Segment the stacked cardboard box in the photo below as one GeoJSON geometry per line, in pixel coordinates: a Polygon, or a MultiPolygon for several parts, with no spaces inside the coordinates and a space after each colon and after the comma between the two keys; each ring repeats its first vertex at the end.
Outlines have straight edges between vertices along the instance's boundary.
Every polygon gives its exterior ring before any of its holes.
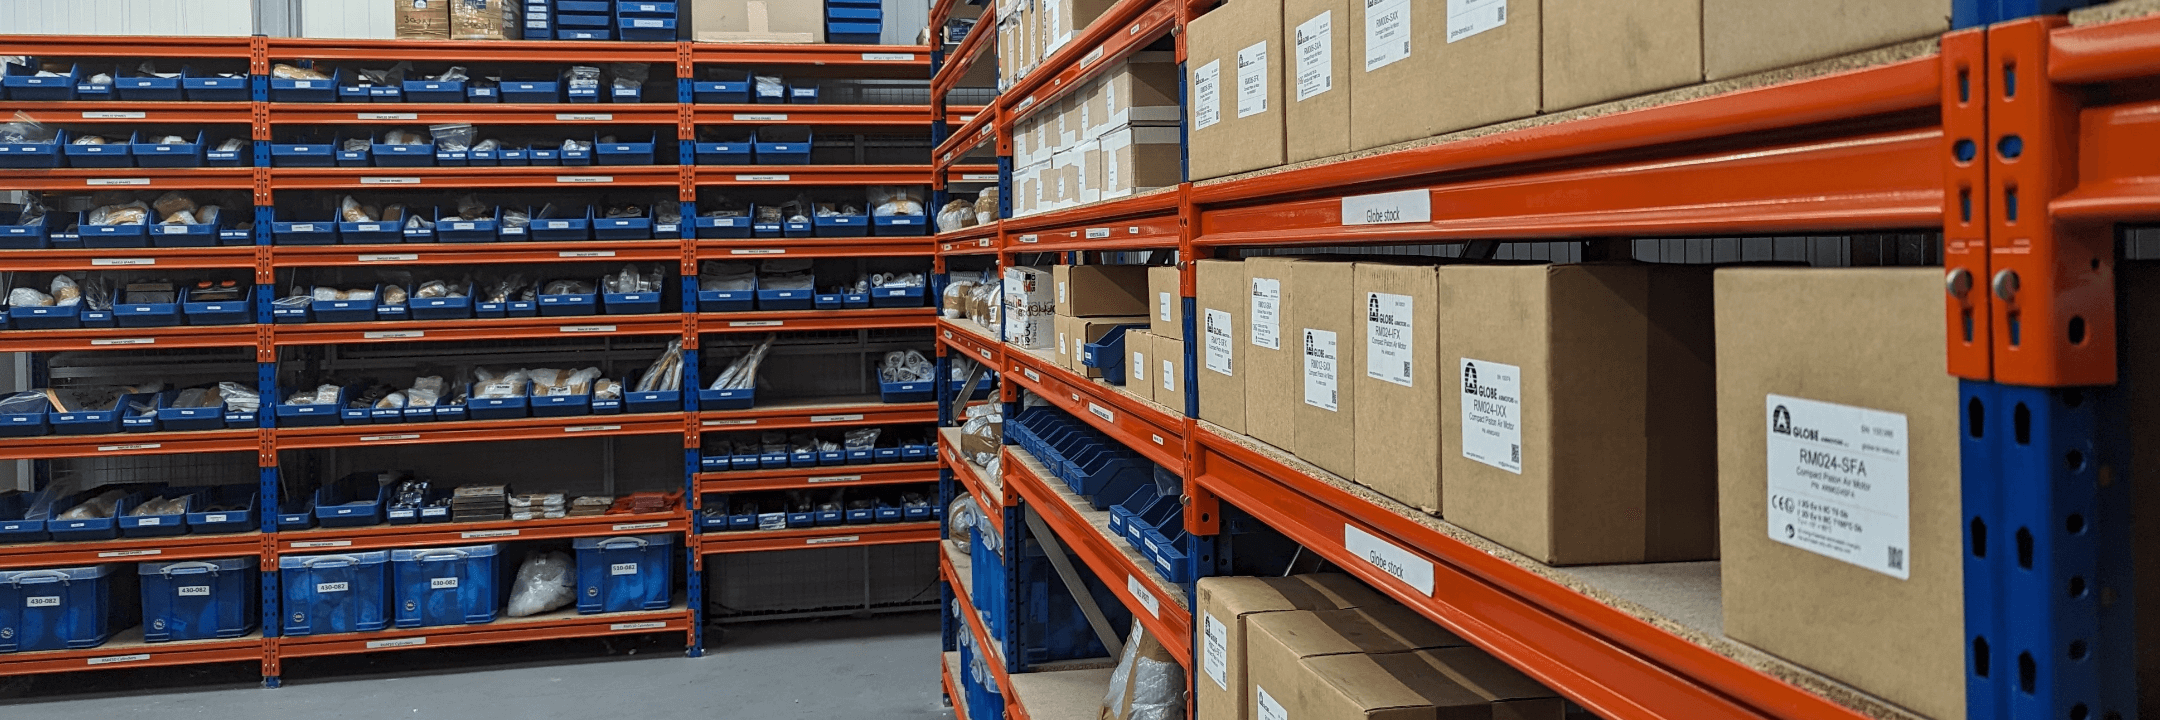
{"type": "Polygon", "coordinates": [[[1024,216],[1128,196],[1149,189],[1172,186],[1182,181],[1178,147],[1177,67],[1170,52],[1141,52],[1116,65],[1078,89],[1017,121],[1014,130],[1014,215],[1024,216]]]}
{"type": "MultiPolygon", "coordinates": [[[[1086,345],[1101,340],[1116,327],[1143,328],[1148,325],[1146,297],[1147,267],[1138,265],[1058,265],[1053,268],[1056,356],[1061,365],[1085,377],[1096,378],[1104,377],[1103,371],[1084,362],[1086,345]]],[[[1123,347],[1133,347],[1141,332],[1126,332],[1123,347]]],[[[1129,358],[1122,350],[1115,360],[1121,362],[1129,358]]],[[[1127,366],[1126,385],[1134,385],[1127,366]]]]}
{"type": "Polygon", "coordinates": [[[825,41],[825,6],[823,0],[691,0],[689,20],[694,41],[714,43],[819,43],[825,41]]]}

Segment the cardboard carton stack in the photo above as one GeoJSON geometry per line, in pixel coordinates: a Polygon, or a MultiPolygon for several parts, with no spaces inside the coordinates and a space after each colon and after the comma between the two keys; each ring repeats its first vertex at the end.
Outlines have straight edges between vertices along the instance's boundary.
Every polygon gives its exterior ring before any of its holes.
{"type": "Polygon", "coordinates": [[[697,42],[720,43],[820,43],[826,41],[826,10],[824,0],[692,0],[689,5],[691,36],[697,42]]]}
{"type": "Polygon", "coordinates": [[[1116,327],[1126,327],[1119,361],[1124,362],[1123,391],[1153,401],[1153,369],[1142,363],[1153,354],[1154,337],[1145,331],[1150,326],[1148,287],[1149,267],[1137,265],[1061,265],[1053,267],[1056,357],[1060,364],[1085,377],[1102,378],[1105,373],[1084,363],[1085,345],[1101,340],[1116,327]]]}
{"type": "Polygon", "coordinates": [[[1024,216],[1124,197],[1150,189],[1173,186],[1182,180],[1178,151],[1177,67],[1170,52],[1141,52],[1107,70],[1078,89],[1017,121],[1014,128],[1014,216],[1024,216]]]}

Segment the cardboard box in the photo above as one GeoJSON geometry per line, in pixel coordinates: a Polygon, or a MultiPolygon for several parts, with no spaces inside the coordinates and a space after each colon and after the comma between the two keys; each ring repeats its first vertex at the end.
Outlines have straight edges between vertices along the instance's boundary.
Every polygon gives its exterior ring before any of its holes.
{"type": "Polygon", "coordinates": [[[1361,2],[1350,3],[1351,75],[1351,151],[1357,151],[1531,116],[1540,111],[1540,0],[1492,0],[1451,18],[1447,2],[1386,2],[1373,9],[1361,2]],[[1368,48],[1368,38],[1381,39],[1368,48]]]}
{"type": "Polygon", "coordinates": [[[1060,146],[1070,149],[1076,147],[1084,134],[1084,120],[1083,115],[1086,105],[1085,99],[1077,91],[1058,100],[1059,140],[1060,146]]]}
{"type": "Polygon", "coordinates": [[[1205,259],[1196,262],[1196,327],[1200,332],[1199,342],[1200,364],[1194,370],[1197,374],[1201,418],[1237,433],[1245,432],[1245,401],[1238,346],[1244,344],[1238,334],[1244,324],[1248,301],[1248,275],[1241,261],[1205,259]]]}
{"type": "Polygon", "coordinates": [[[522,29],[519,22],[517,0],[453,0],[449,10],[451,38],[461,40],[514,40],[522,38],[522,29]]]}
{"type": "Polygon", "coordinates": [[[1152,361],[1156,337],[1141,330],[1128,330],[1126,334],[1126,382],[1122,387],[1127,394],[1153,401],[1159,369],[1153,366],[1152,361]]]}
{"type": "Polygon", "coordinates": [[[1050,273],[1046,268],[1019,266],[1005,268],[1003,279],[1003,304],[1002,315],[1006,342],[1020,347],[1031,349],[1049,349],[1054,338],[1054,307],[1050,273]]]}
{"type": "MultiPolygon", "coordinates": [[[[1297,696],[1296,689],[1307,682],[1301,661],[1324,656],[1410,653],[1416,650],[1464,646],[1467,642],[1404,607],[1390,604],[1353,609],[1329,610],[1297,610],[1256,614],[1247,619],[1246,671],[1248,680],[1248,702],[1254,720],[1284,717],[1264,705],[1279,705],[1283,699],[1297,696]]],[[[1346,716],[1326,714],[1300,715],[1293,711],[1288,717],[1337,718],[1346,716]]]]}
{"type": "Polygon", "coordinates": [[[1150,318],[1150,332],[1158,336],[1183,341],[1183,307],[1180,269],[1174,266],[1150,266],[1148,270],[1148,291],[1153,300],[1154,309],[1150,318]]]}
{"type": "MultiPolygon", "coordinates": [[[[1446,335],[1447,313],[1441,311],[1439,269],[1431,265],[1358,262],[1351,285],[1352,334],[1343,337],[1357,346],[1350,373],[1353,433],[1351,478],[1385,495],[1430,513],[1440,513],[1445,504],[1441,489],[1446,470],[1442,461],[1441,440],[1432,432],[1442,426],[1440,339],[1446,335]]],[[[1509,317],[1506,322],[1521,322],[1521,317],[1509,317]]]]}
{"type": "Polygon", "coordinates": [[[1351,129],[1350,70],[1352,64],[1348,0],[1284,0],[1284,45],[1287,56],[1282,65],[1285,114],[1286,162],[1296,163],[1350,152],[1351,129]]]}
{"type": "Polygon", "coordinates": [[[1564,110],[1700,82],[1703,78],[1702,57],[1702,0],[1634,0],[1622,4],[1603,0],[1542,0],[1542,101],[1544,111],[1564,110]]]}
{"type": "Polygon", "coordinates": [[[1103,377],[1103,373],[1098,369],[1084,366],[1084,348],[1086,344],[1098,342],[1113,328],[1120,325],[1146,326],[1148,320],[1144,315],[1124,317],[1073,318],[1070,326],[1073,330],[1070,369],[1084,377],[1093,378],[1103,377]]]}
{"type": "Polygon", "coordinates": [[[1162,337],[1151,333],[1155,342],[1151,356],[1157,366],[1156,385],[1154,392],[1154,401],[1182,414],[1186,408],[1186,369],[1188,365],[1185,354],[1186,348],[1182,339],[1162,337]]]}
{"type": "Polygon", "coordinates": [[[1176,127],[1121,126],[1105,132],[1100,141],[1103,163],[1102,200],[1128,196],[1148,190],[1179,185],[1182,172],[1179,159],[1180,130],[1176,127]]]}
{"type": "Polygon", "coordinates": [[[692,35],[697,42],[718,43],[821,43],[825,41],[824,8],[822,0],[693,0],[689,9],[692,35]]]}
{"type": "Polygon", "coordinates": [[[1097,135],[1120,126],[1175,126],[1182,121],[1183,115],[1178,103],[1179,87],[1185,81],[1176,63],[1174,53],[1167,51],[1137,52],[1106,73],[1101,90],[1104,113],[1098,118],[1090,112],[1090,120],[1096,125],[1088,131],[1097,135]]]}
{"type": "Polygon", "coordinates": [[[1266,256],[1245,259],[1249,280],[1248,288],[1247,331],[1244,335],[1247,435],[1286,450],[1291,448],[1295,434],[1294,408],[1302,402],[1303,374],[1303,333],[1286,321],[1292,286],[1291,270],[1301,261],[1290,257],[1266,256]]]}
{"type": "Polygon", "coordinates": [[[1439,268],[1439,334],[1442,508],[1449,521],[1550,565],[1702,560],[1717,558],[1715,369],[1709,271],[1701,266],[1590,263],[1559,265],[1450,265],[1439,268]]]}
{"type": "Polygon", "coordinates": [[[1811,2],[1787,2],[1783,0],[1703,0],[1702,17],[1703,55],[1707,78],[1716,80],[1848,54],[1945,33],[1950,29],[1952,0],[1822,0],[1811,2]]]}
{"type": "MultiPolygon", "coordinates": [[[[1732,268],[1715,271],[1717,418],[1723,628],[1726,634],[1927,717],[1965,717],[1965,645],[1958,380],[1947,374],[1941,317],[1943,270],[1931,268],[1732,268]],[[1863,423],[1876,443],[1903,450],[1903,461],[1879,453],[1868,456],[1868,484],[1845,500],[1826,499],[1795,482],[1803,471],[1842,480],[1823,460],[1858,456],[1828,443],[1857,443],[1863,423]],[[1866,506],[1877,513],[1862,534],[1827,527],[1809,528],[1805,517],[1772,509],[1771,495],[1848,511],[1866,506]]],[[[1997,668],[2015,666],[2004,656],[1997,668]]]]}
{"type": "Polygon", "coordinates": [[[1056,307],[1059,314],[1081,317],[1126,316],[1146,315],[1150,308],[1146,295],[1148,267],[1139,265],[1059,265],[1053,267],[1053,276],[1056,287],[1056,307]]]}
{"type": "Polygon", "coordinates": [[[1213,577],[1201,579],[1196,588],[1200,640],[1199,654],[1201,679],[1195,689],[1197,717],[1201,720],[1252,720],[1246,688],[1248,620],[1261,614],[1299,610],[1345,609],[1386,605],[1392,602],[1347,575],[1329,573],[1283,577],[1213,577]]]}
{"type": "Polygon", "coordinates": [[[1291,406],[1292,434],[1288,449],[1302,459],[1340,475],[1355,478],[1357,455],[1355,412],[1360,399],[1355,389],[1357,380],[1362,374],[1365,339],[1362,305],[1353,289],[1354,263],[1313,261],[1292,264],[1286,327],[1298,350],[1295,404],[1291,406]]]}
{"type": "Polygon", "coordinates": [[[393,0],[396,38],[404,39],[448,40],[451,34],[450,3],[455,0],[393,0]]]}
{"type": "Polygon", "coordinates": [[[1083,138],[1076,151],[1081,159],[1082,204],[1102,201],[1105,197],[1105,188],[1104,157],[1101,151],[1101,140],[1096,137],[1083,138]]]}
{"type": "Polygon", "coordinates": [[[1115,4],[1115,0],[1043,0],[1045,19],[1045,56],[1056,52],[1072,41],[1078,31],[1084,29],[1094,20],[1115,4]]]}
{"type": "Polygon", "coordinates": [[[1188,161],[1192,180],[1196,181],[1281,165],[1285,162],[1283,94],[1280,68],[1283,62],[1282,0],[1239,0],[1219,7],[1192,21],[1186,30],[1191,106],[1188,161]]]}
{"type": "Polygon", "coordinates": [[[1279,689],[1268,699],[1277,717],[1384,720],[1420,720],[1432,718],[1505,718],[1509,720],[1562,720],[1566,715],[1566,702],[1532,679],[1475,648],[1451,648],[1439,650],[1369,655],[1351,654],[1316,656],[1299,661],[1300,680],[1290,688],[1279,689]]]}

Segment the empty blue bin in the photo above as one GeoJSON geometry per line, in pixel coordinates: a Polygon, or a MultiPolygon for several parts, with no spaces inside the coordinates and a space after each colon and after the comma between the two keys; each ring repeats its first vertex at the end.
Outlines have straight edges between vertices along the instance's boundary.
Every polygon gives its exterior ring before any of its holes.
{"type": "Polygon", "coordinates": [[[809,164],[814,134],[810,129],[785,126],[769,126],[758,131],[754,145],[755,163],[761,165],[800,165],[809,164]]]}
{"type": "Polygon", "coordinates": [[[116,69],[115,73],[114,93],[117,99],[124,101],[178,101],[183,99],[182,80],[180,76],[168,77],[122,77],[116,69]]]}
{"type": "Polygon", "coordinates": [[[608,538],[577,538],[573,542],[578,568],[578,609],[581,614],[667,609],[672,601],[672,535],[654,534],[608,538]]]}
{"type": "Polygon", "coordinates": [[[317,489],[313,500],[315,521],[323,527],[364,527],[382,523],[384,501],[384,490],[373,473],[354,473],[317,489]]]}
{"type": "Polygon", "coordinates": [[[498,544],[419,549],[394,549],[390,554],[395,603],[394,622],[397,627],[406,628],[489,623],[497,616],[498,544]]]}
{"type": "Polygon", "coordinates": [[[753,165],[756,136],[752,133],[746,133],[718,142],[699,142],[694,145],[695,163],[701,165],[753,165]]]}
{"type": "Polygon", "coordinates": [[[256,581],[258,559],[246,557],[190,561],[141,563],[137,565],[139,579],[144,640],[151,643],[243,637],[253,630],[258,619],[257,600],[260,588],[256,581]]]}
{"type": "Polygon", "coordinates": [[[388,551],[371,551],[331,555],[280,557],[279,563],[285,636],[298,636],[377,631],[388,625],[385,610],[390,603],[390,586],[387,580],[388,551]]]}
{"type": "Polygon", "coordinates": [[[655,136],[649,136],[641,141],[615,142],[599,142],[595,145],[593,165],[651,165],[655,163],[655,136]]]}
{"type": "Polygon", "coordinates": [[[530,232],[533,240],[553,242],[562,241],[581,241],[593,239],[593,209],[589,207],[583,209],[574,217],[533,218],[530,222],[530,232]]]}
{"type": "Polygon", "coordinates": [[[231,485],[211,488],[198,498],[196,506],[186,514],[186,523],[191,534],[213,534],[251,531],[257,529],[256,510],[258,488],[253,485],[231,485]]]}
{"type": "Polygon", "coordinates": [[[170,143],[144,142],[147,138],[139,132],[132,141],[131,153],[138,167],[201,167],[204,163],[205,142],[203,133],[196,132],[192,143],[170,143]]]}
{"type": "Polygon", "coordinates": [[[709,411],[750,409],[754,407],[755,393],[754,388],[720,390],[704,389],[698,390],[699,409],[709,411]]]}
{"type": "Polygon", "coordinates": [[[811,289],[758,289],[757,294],[757,309],[762,311],[783,310],[813,310],[815,292],[811,289]]]}
{"type": "Polygon", "coordinates": [[[287,245],[326,245],[335,244],[337,239],[337,222],[332,220],[297,221],[272,220],[272,244],[287,245]]]}
{"type": "Polygon", "coordinates": [[[626,41],[659,42],[672,41],[676,39],[676,20],[672,18],[652,17],[619,17],[617,21],[616,30],[620,39],[626,41]]]}
{"type": "Polygon", "coordinates": [[[436,80],[404,80],[402,84],[402,91],[405,101],[419,103],[461,103],[467,101],[466,81],[436,80]]]}
{"type": "Polygon", "coordinates": [[[877,44],[880,40],[883,26],[878,22],[834,22],[828,21],[826,25],[827,42],[845,44],[877,44]]]}
{"type": "Polygon", "coordinates": [[[134,623],[122,600],[135,591],[133,577],[116,571],[117,565],[100,565],[79,567],[0,571],[0,653],[93,648],[105,643],[116,631],[134,623]]]}

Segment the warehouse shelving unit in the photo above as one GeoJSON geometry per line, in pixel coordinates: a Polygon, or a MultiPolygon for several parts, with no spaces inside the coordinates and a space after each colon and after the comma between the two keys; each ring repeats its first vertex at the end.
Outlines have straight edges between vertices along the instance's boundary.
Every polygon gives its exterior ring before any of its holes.
{"type": "MultiPolygon", "coordinates": [[[[462,244],[272,245],[269,223],[278,194],[310,191],[641,188],[689,208],[703,188],[930,185],[928,164],[696,166],[688,163],[699,125],[800,125],[917,133],[935,125],[933,108],[924,103],[715,105],[692,102],[692,80],[701,64],[820,67],[917,79],[928,73],[930,49],[916,46],[737,46],[684,43],[448,42],[296,39],[0,36],[0,56],[216,58],[247,63],[254,102],[0,101],[6,111],[53,124],[201,124],[246,127],[255,144],[252,168],[10,170],[0,190],[229,190],[252,192],[256,226],[251,247],[3,250],[0,270],[226,270],[254,275],[255,318],[248,325],[0,331],[0,353],[253,347],[264,402],[275,404],[280,349],[383,346],[417,342],[509,342],[564,338],[678,338],[685,349],[684,388],[700,387],[699,346],[735,332],[931,330],[936,312],[929,308],[711,313],[696,309],[697,274],[700,261],[791,258],[933,258],[928,235],[751,239],[680,239],[462,244]],[[269,301],[293,269],[582,263],[662,263],[681,278],[682,306],[651,314],[338,323],[274,324],[269,301]],[[438,124],[550,127],[660,127],[658,158],[681,157],[683,164],[504,167],[269,167],[270,138],[284,128],[438,124]],[[646,102],[583,104],[269,103],[270,64],[301,59],[343,62],[647,63],[655,69],[646,102]]],[[[748,410],[699,411],[692,391],[679,412],[326,427],[273,427],[268,404],[256,429],[0,439],[0,458],[28,460],[247,453],[259,469],[260,497],[279,498],[279,451],[622,436],[681,437],[683,501],[668,512],[528,521],[398,525],[277,532],[275,512],[265,510],[260,532],[0,546],[0,567],[62,566],[142,560],[256,557],[262,570],[263,630],[232,640],[147,644],[132,630],[95,649],[0,655],[0,674],[237,661],[260,662],[266,685],[278,686],[282,658],[642,633],[680,633],[692,657],[703,654],[705,555],[802,548],[931,543],[940,536],[935,522],[899,522],[769,531],[703,532],[699,522],[701,493],[883,486],[937,481],[936,463],[920,462],[701,474],[699,451],[705,433],[751,429],[842,428],[935,422],[936,403],[881,403],[876,396],[767,400],[748,410]],[[684,587],[670,609],[579,616],[574,609],[480,625],[279,638],[278,559],[290,554],[651,533],[680,535],[684,587]]],[[[955,117],[982,110],[956,106],[955,117]]]]}
{"type": "MultiPolygon", "coordinates": [[[[1196,368],[1192,260],[1235,248],[1453,243],[1486,257],[1496,242],[1634,237],[1830,234],[1920,228],[1942,231],[1948,371],[1963,380],[1962,417],[1985,433],[1964,443],[1964,502],[1969,528],[1965,585],[1970,717],[2133,717],[2135,705],[2125,482],[2110,482],[2128,462],[2115,353],[2114,224],[2160,220],[2160,179],[2141,151],[2160,142],[2148,83],[2160,73],[2160,20],[2152,3],[2130,2],[2048,17],[2080,2],[1959,4],[1955,30],[1919,56],[1625,111],[1556,114],[1506,130],[1174,189],[938,234],[939,263],[994,256],[1001,267],[1046,253],[1177,249],[1183,270],[1185,367],[1196,368]],[[1415,222],[1354,224],[1344,215],[1350,205],[1402,208],[1415,222]]],[[[1228,532],[1222,515],[1234,507],[1606,719],[1908,717],[1908,712],[1728,639],[1705,640],[1644,606],[1600,600],[1582,579],[1477,541],[1473,535],[1237,433],[1198,420],[1195,372],[1187,374],[1184,408],[1164,408],[1063,370],[970,321],[939,320],[940,352],[995,367],[1009,404],[1025,389],[1183,477],[1186,532],[1210,540],[1228,532]]],[[[989,151],[1009,170],[1011,127],[1032,108],[1203,12],[1212,2],[1121,1],[982,114],[942,135],[933,158],[943,166],[989,151]]],[[[1009,548],[1023,507],[1038,509],[1057,537],[1113,588],[1142,574],[1089,524],[1016,446],[1005,446],[1001,485],[950,450],[940,450],[954,492],[972,494],[1009,548]]],[[[1141,583],[1163,609],[1130,592],[1118,598],[1191,667],[1187,588],[1141,583]]],[[[964,560],[948,548],[945,570],[961,622],[947,630],[989,648],[994,614],[978,613],[964,560]]],[[[1028,702],[1021,647],[1005,644],[992,664],[1008,717],[1069,717],[1028,702]]],[[[989,61],[987,18],[939,64],[933,91],[948,89],[989,61]]],[[[956,701],[965,693],[965,668],[948,660],[946,686],[956,701]]],[[[939,3],[931,26],[941,28],[951,3],[939,3]]]]}

